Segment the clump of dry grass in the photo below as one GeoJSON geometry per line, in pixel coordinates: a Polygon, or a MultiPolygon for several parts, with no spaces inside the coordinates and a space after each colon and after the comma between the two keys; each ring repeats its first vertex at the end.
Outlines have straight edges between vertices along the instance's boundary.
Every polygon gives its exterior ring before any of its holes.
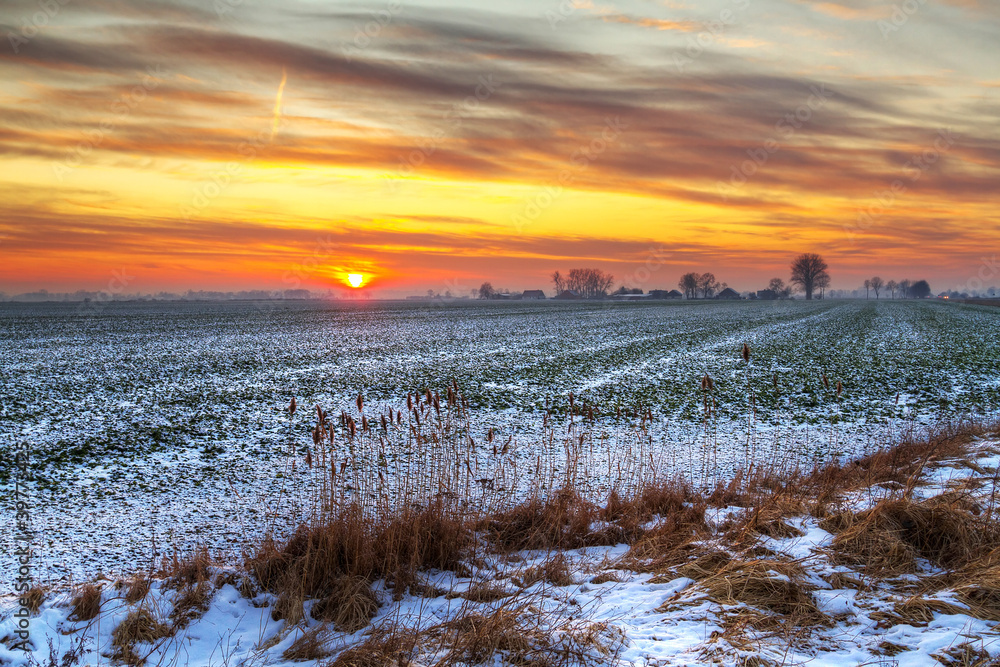
{"type": "Polygon", "coordinates": [[[718,550],[712,550],[684,564],[677,568],[676,573],[678,576],[685,577],[696,580],[702,580],[715,574],[728,565],[732,561],[732,557],[728,553],[718,550]]]}
{"type": "Polygon", "coordinates": [[[887,628],[902,624],[909,625],[913,627],[924,627],[934,620],[936,614],[944,614],[948,615],[957,614],[964,615],[968,611],[952,603],[941,600],[925,598],[917,596],[895,603],[892,611],[879,611],[873,612],[869,615],[871,619],[876,621],[879,628],[887,628]]]}
{"type": "Polygon", "coordinates": [[[112,658],[127,665],[134,666],[142,665],[145,661],[145,657],[138,654],[135,650],[136,645],[142,643],[151,643],[172,636],[173,630],[168,626],[157,621],[149,610],[142,608],[131,612],[113,631],[111,644],[113,648],[112,658]]]}
{"type": "Polygon", "coordinates": [[[529,587],[541,581],[560,587],[573,585],[575,582],[571,574],[568,561],[563,554],[559,553],[540,564],[527,568],[515,579],[515,583],[522,588],[529,587]]]}
{"type": "Polygon", "coordinates": [[[631,498],[622,498],[616,491],[611,493],[604,507],[600,509],[599,515],[602,520],[614,524],[617,528],[617,534],[622,537],[616,541],[631,543],[644,534],[643,525],[658,517],[662,523],[674,523],[678,525],[692,525],[704,522],[705,500],[701,495],[695,492],[687,482],[679,479],[674,479],[645,486],[631,498]]]}
{"type": "Polygon", "coordinates": [[[187,586],[179,592],[170,615],[174,628],[184,628],[193,620],[198,618],[208,609],[211,598],[212,589],[205,581],[197,584],[187,586]]]}
{"type": "Polygon", "coordinates": [[[1000,544],[1000,527],[988,517],[977,516],[970,511],[968,504],[946,494],[918,502],[905,498],[885,500],[860,513],[835,515],[821,524],[826,529],[838,533],[833,543],[834,557],[838,562],[863,568],[869,576],[883,576],[916,571],[916,557],[923,557],[936,564],[953,568],[971,562],[987,550],[1000,544]]]}
{"type": "Polygon", "coordinates": [[[177,589],[202,583],[208,581],[211,577],[212,560],[206,547],[204,547],[200,547],[182,557],[176,551],[169,560],[165,558],[161,566],[161,576],[165,577],[166,581],[165,585],[177,589]]]}
{"type": "Polygon", "coordinates": [[[283,545],[267,539],[246,561],[247,567],[264,589],[303,598],[324,598],[341,586],[344,575],[373,582],[384,577],[399,598],[416,579],[417,572],[429,569],[454,569],[472,540],[471,534],[458,514],[439,501],[421,509],[405,508],[387,516],[373,517],[354,504],[315,523],[303,526],[283,545]]]}
{"type": "Polygon", "coordinates": [[[395,628],[391,630],[379,629],[371,633],[364,642],[347,649],[339,654],[329,667],[388,667],[392,666],[403,667],[408,665],[417,645],[418,635],[415,631],[395,628]]]}
{"type": "Polygon", "coordinates": [[[91,620],[100,614],[102,595],[102,588],[93,584],[85,584],[72,599],[71,606],[70,620],[83,622],[91,620]]]}
{"type": "Polygon", "coordinates": [[[366,627],[379,610],[379,602],[368,581],[364,578],[345,575],[336,582],[329,594],[316,602],[312,607],[311,614],[314,619],[330,622],[341,632],[354,633],[366,627]]]}
{"type": "Polygon", "coordinates": [[[327,657],[331,654],[328,643],[333,633],[327,626],[322,625],[303,632],[282,654],[283,659],[295,662],[304,661],[315,661],[327,657]]]}
{"type": "Polygon", "coordinates": [[[764,560],[743,561],[733,560],[714,573],[704,578],[700,585],[709,598],[721,604],[735,604],[739,603],[785,617],[783,620],[798,626],[828,624],[830,619],[819,610],[808,592],[808,587],[803,580],[804,571],[800,565],[784,561],[764,560]]]}
{"type": "Polygon", "coordinates": [[[149,578],[140,575],[132,578],[126,583],[126,590],[124,598],[127,604],[133,604],[142,600],[148,595],[150,589],[151,583],[149,578]]]}
{"type": "Polygon", "coordinates": [[[572,549],[600,542],[599,536],[591,534],[590,526],[598,516],[598,508],[586,500],[574,489],[565,488],[546,498],[534,497],[483,522],[480,528],[486,531],[488,541],[495,548],[502,551],[572,549]]]}
{"type": "Polygon", "coordinates": [[[45,589],[39,586],[35,586],[26,591],[19,599],[19,603],[26,607],[31,615],[37,615],[45,598],[45,589]]]}

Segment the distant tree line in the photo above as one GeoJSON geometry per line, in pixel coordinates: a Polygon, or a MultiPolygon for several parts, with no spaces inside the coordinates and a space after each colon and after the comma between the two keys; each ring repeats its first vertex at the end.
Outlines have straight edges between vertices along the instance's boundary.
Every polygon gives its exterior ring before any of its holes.
{"type": "Polygon", "coordinates": [[[606,296],[613,286],[613,275],[594,268],[570,269],[568,275],[564,276],[558,270],[553,273],[551,277],[557,296],[567,290],[577,293],[581,298],[598,298],[606,296]]]}
{"type": "Polygon", "coordinates": [[[920,299],[929,297],[932,293],[929,283],[925,280],[920,280],[913,282],[907,279],[899,281],[892,280],[885,282],[880,276],[875,276],[863,282],[866,293],[866,300],[873,292],[877,301],[883,289],[888,290],[891,299],[900,298],[909,298],[920,299]]]}

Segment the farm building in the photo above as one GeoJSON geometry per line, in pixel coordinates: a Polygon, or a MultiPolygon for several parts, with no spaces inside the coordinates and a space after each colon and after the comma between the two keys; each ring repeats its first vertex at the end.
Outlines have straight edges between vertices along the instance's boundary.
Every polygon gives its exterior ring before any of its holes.
{"type": "Polygon", "coordinates": [[[682,293],[675,289],[669,291],[663,290],[651,290],[649,294],[649,298],[658,300],[675,299],[682,299],[683,297],[682,293]]]}
{"type": "Polygon", "coordinates": [[[522,295],[522,299],[529,300],[533,299],[538,300],[543,300],[546,298],[544,292],[541,290],[525,290],[522,295]]]}
{"type": "Polygon", "coordinates": [[[742,298],[739,293],[731,288],[727,287],[718,294],[715,298],[721,300],[739,300],[742,298]]]}

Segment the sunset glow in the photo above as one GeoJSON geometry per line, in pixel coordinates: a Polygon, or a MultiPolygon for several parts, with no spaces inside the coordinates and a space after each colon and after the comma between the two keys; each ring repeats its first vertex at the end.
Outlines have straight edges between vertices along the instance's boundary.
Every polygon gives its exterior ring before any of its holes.
{"type": "Polygon", "coordinates": [[[354,7],[307,2],[206,5],[169,0],[141,4],[65,2],[46,25],[22,37],[17,28],[39,11],[35,0],[10,0],[0,10],[15,39],[0,49],[0,146],[0,292],[96,290],[151,293],[161,290],[346,290],[345,269],[380,277],[366,294],[388,297],[432,291],[467,295],[487,279],[499,288],[549,290],[552,270],[593,265],[644,289],[674,288],[681,273],[708,270],[738,289],[760,289],[801,252],[819,252],[829,261],[834,288],[854,288],[875,271],[897,278],[926,277],[936,289],[953,288],[985,272],[1000,240],[1000,82],[995,71],[1000,4],[979,0],[920,3],[913,15],[893,16],[891,3],[876,6],[850,0],[714,0],[707,2],[508,3],[491,7],[463,0],[354,7]]]}

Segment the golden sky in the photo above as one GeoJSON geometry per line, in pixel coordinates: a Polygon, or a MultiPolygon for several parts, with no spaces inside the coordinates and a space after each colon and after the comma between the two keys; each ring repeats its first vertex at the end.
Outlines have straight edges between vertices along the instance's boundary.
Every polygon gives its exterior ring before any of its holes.
{"type": "Polygon", "coordinates": [[[3,0],[0,20],[0,291],[101,289],[127,275],[127,292],[344,287],[347,273],[364,273],[369,294],[389,297],[432,290],[466,295],[484,280],[509,289],[550,288],[549,273],[581,266],[601,267],[629,286],[670,289],[684,271],[709,271],[738,289],[761,288],[800,252],[819,252],[830,264],[834,288],[853,289],[866,277],[929,279],[936,292],[965,283],[994,257],[1000,235],[1000,4],[987,0],[914,0],[896,5],[847,0],[678,0],[611,2],[576,0],[320,2],[316,0],[3,0]]]}

